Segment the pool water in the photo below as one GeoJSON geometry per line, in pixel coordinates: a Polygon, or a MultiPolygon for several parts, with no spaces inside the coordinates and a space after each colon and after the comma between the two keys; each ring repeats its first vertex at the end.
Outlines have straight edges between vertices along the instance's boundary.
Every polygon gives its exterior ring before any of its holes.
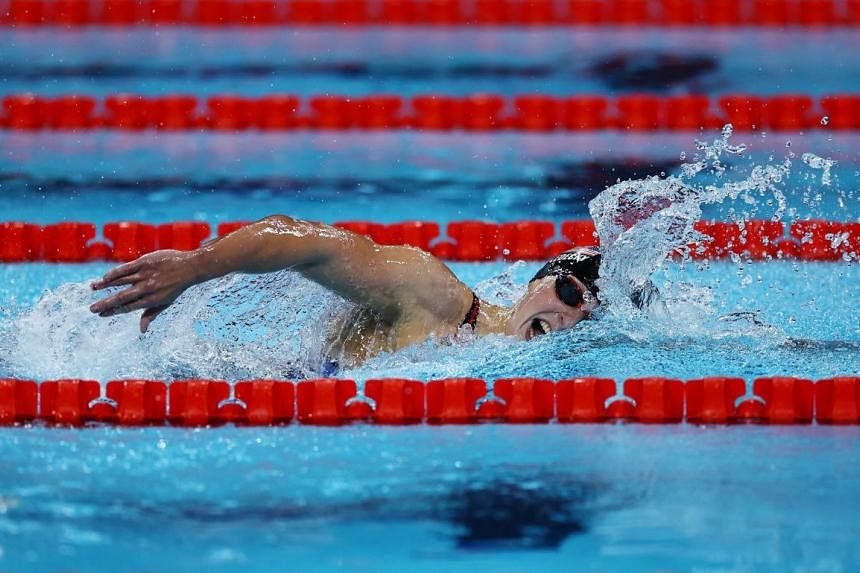
{"type": "Polygon", "coordinates": [[[148,94],[188,93],[195,95],[238,93],[249,96],[278,92],[304,95],[325,93],[359,95],[382,93],[410,95],[427,93],[464,94],[483,92],[513,94],[538,92],[551,94],[648,92],[724,94],[733,92],[763,94],[806,93],[817,95],[855,91],[860,65],[854,58],[835,58],[831,55],[856,53],[860,42],[854,29],[791,30],[765,29],[604,28],[466,29],[391,28],[350,30],[318,28],[258,29],[249,34],[247,30],[161,28],[157,29],[34,29],[4,30],[2,74],[5,92],[32,91],[47,95],[78,93],[97,95],[126,92],[148,94]]]}
{"type": "MultiPolygon", "coordinates": [[[[430,219],[441,223],[467,219],[511,220],[542,219],[557,221],[588,217],[587,201],[616,181],[674,172],[696,152],[696,140],[713,141],[717,133],[663,133],[589,132],[580,134],[355,132],[223,133],[108,133],[7,133],[0,136],[3,193],[0,202],[5,219],[50,223],[65,219],[101,223],[125,219],[159,223],[175,220],[202,220],[211,223],[260,218],[277,211],[324,222],[355,219],[389,222],[430,219]]],[[[730,141],[748,148],[746,155],[722,158],[739,181],[753,166],[792,160],[789,177],[780,188],[788,199],[787,221],[815,217],[843,220],[856,219],[860,173],[860,138],[854,132],[736,133],[730,141]],[[821,185],[821,171],[809,168],[799,159],[808,151],[834,161],[831,186],[821,185]]],[[[724,220],[730,217],[770,218],[777,209],[763,200],[752,204],[729,203],[705,206],[705,216],[724,220]]]]}
{"type": "Polygon", "coordinates": [[[697,571],[718,572],[851,571],[860,558],[858,547],[858,427],[722,427],[613,425],[485,426],[471,427],[382,427],[234,429],[4,429],[0,460],[0,542],[3,570],[35,573],[76,570],[97,573],[147,571],[417,571],[503,571],[616,572],[697,571]]]}
{"type": "MultiPolygon", "coordinates": [[[[186,571],[262,572],[353,571],[849,572],[857,570],[860,498],[860,428],[604,424],[543,426],[211,428],[0,428],[0,571],[12,573],[186,571]]],[[[159,133],[0,131],[0,219],[38,222],[138,220],[148,222],[249,220],[277,212],[323,221],[565,220],[588,217],[587,202],[617,180],[675,173],[719,133],[413,133],[409,132],[159,133]]],[[[675,30],[366,30],[348,33],[325,30],[206,31],[184,30],[35,30],[0,34],[0,76],[4,93],[215,93],[451,93],[694,93],[829,93],[855,90],[858,60],[832,55],[857,53],[855,31],[675,30]]],[[[463,341],[432,340],[339,372],[360,382],[370,377],[537,376],[675,377],[792,375],[815,379],[860,373],[860,271],[855,262],[669,263],[653,275],[665,303],[660,312],[604,316],[572,330],[525,343],[497,336],[463,341]]],[[[340,303],[288,271],[260,278],[230,277],[190,290],[141,337],[133,315],[101,320],[86,310],[93,297],[86,282],[108,270],[108,264],[52,265],[0,265],[0,377],[147,377],[168,380],[194,376],[224,379],[313,376],[320,322],[340,303]]],[[[748,146],[746,153],[724,157],[727,174],[701,173],[699,186],[745,180],[756,165],[791,166],[776,189],[704,206],[703,217],[859,220],[860,147],[856,133],[813,130],[803,133],[736,133],[730,141],[748,146]],[[830,184],[800,158],[809,152],[835,161],[830,184]]],[[[514,300],[539,263],[452,264],[453,271],[487,300],[514,300]]]]}
{"type": "MultiPolygon", "coordinates": [[[[501,377],[532,376],[559,379],[573,375],[623,378],[658,375],[688,379],[709,375],[739,376],[751,380],[758,376],[789,375],[818,379],[855,373],[860,363],[860,326],[854,289],[846,287],[860,280],[858,265],[785,262],[750,264],[741,270],[730,262],[711,263],[707,269],[672,264],[654,277],[670,307],[666,316],[606,317],[553,336],[522,343],[499,335],[453,344],[435,339],[395,353],[385,353],[356,368],[343,370],[339,375],[360,380],[378,377],[405,377],[426,380],[449,376],[501,377]]],[[[251,278],[235,277],[187,291],[146,336],[139,335],[136,315],[124,315],[105,320],[89,314],[88,305],[99,297],[88,289],[87,282],[111,267],[104,264],[74,265],[32,265],[0,267],[3,300],[9,305],[0,318],[0,331],[6,331],[0,346],[0,375],[47,379],[73,377],[107,380],[132,376],[167,380],[190,377],[236,380],[265,377],[294,379],[297,365],[312,344],[330,303],[314,286],[291,273],[281,273],[262,283],[251,278]],[[244,315],[235,309],[254,302],[244,315]],[[79,286],[57,288],[69,281],[79,286]],[[304,301],[319,296],[317,305],[304,301]]],[[[513,297],[538,267],[537,263],[458,264],[452,265],[456,273],[485,299],[513,297]]],[[[311,362],[302,377],[321,376],[311,362]]]]}
{"type": "MultiPolygon", "coordinates": [[[[860,507],[859,427],[572,425],[546,426],[483,425],[468,427],[217,428],[200,430],[95,428],[70,430],[35,427],[2,430],[0,445],[0,564],[5,571],[50,572],[73,570],[93,572],[182,571],[618,571],[783,572],[788,564],[800,571],[851,571],[860,560],[856,514],[860,507]]],[[[855,301],[856,264],[773,262],[744,267],[725,261],[703,269],[670,265],[656,278],[661,286],[685,282],[713,289],[714,298],[706,313],[679,314],[686,322],[604,320],[528,343],[483,339],[457,346],[429,343],[374,359],[344,377],[406,376],[427,379],[444,375],[564,377],[573,375],[630,376],[657,374],[683,378],[712,374],[753,376],[787,374],[817,378],[857,372],[860,342],[855,301]],[[724,322],[719,318],[737,310],[756,311],[757,321],[724,322]]],[[[278,373],[277,355],[212,354],[194,351],[211,343],[211,330],[195,330],[192,346],[171,350],[165,338],[188,339],[183,318],[156,325],[149,340],[138,337],[134,316],[104,322],[86,315],[86,304],[56,299],[60,283],[83,281],[105,270],[106,264],[3,266],[2,300],[15,303],[1,320],[20,329],[3,338],[47,336],[47,345],[5,355],[12,364],[0,364],[1,375],[116,377],[134,375],[168,379],[187,374],[235,379],[278,373]],[[47,333],[38,312],[45,299],[73,324],[47,333]]],[[[527,279],[535,264],[455,264],[456,274],[488,296],[527,279]]],[[[188,292],[192,300],[213,294],[188,292]]],[[[75,291],[90,299],[84,284],[75,291]]]]}

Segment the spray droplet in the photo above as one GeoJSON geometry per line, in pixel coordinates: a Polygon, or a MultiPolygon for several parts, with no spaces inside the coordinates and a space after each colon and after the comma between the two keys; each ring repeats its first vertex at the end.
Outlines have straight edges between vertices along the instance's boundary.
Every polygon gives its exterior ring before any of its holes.
{"type": "Polygon", "coordinates": [[[828,125],[829,121],[829,117],[827,116],[823,116],[820,122],[822,126],[824,126],[828,125]]]}
{"type": "Polygon", "coordinates": [[[791,142],[789,139],[787,142],[786,140],[785,146],[786,148],[790,148],[791,146],[791,142]]]}
{"type": "Polygon", "coordinates": [[[679,159],[682,161],[686,160],[686,152],[682,151],[680,154],[679,159]]]}
{"type": "Polygon", "coordinates": [[[802,161],[811,168],[821,170],[821,184],[828,187],[831,183],[831,168],[836,162],[829,158],[823,158],[811,153],[806,152],[801,157],[802,161]]]}

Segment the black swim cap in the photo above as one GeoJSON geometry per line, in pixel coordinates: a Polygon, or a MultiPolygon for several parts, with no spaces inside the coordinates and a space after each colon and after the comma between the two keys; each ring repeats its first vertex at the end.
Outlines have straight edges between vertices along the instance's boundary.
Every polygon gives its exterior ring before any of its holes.
{"type": "Polygon", "coordinates": [[[531,279],[530,283],[548,276],[566,276],[571,275],[579,279],[595,296],[599,289],[595,283],[599,276],[599,268],[601,256],[596,247],[576,247],[560,254],[547,262],[531,279]]]}
{"type": "MultiPolygon", "coordinates": [[[[596,284],[599,274],[601,255],[597,247],[576,247],[558,255],[546,263],[531,279],[530,283],[548,276],[565,276],[572,275],[581,281],[596,298],[599,290],[596,284]]],[[[650,305],[659,295],[659,291],[651,281],[647,280],[644,284],[632,289],[630,299],[637,308],[643,309],[650,305]]]]}

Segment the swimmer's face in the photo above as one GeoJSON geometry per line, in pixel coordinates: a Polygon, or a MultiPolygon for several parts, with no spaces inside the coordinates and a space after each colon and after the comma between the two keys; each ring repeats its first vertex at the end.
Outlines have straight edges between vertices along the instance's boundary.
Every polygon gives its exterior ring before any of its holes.
{"type": "Polygon", "coordinates": [[[573,276],[569,278],[585,295],[585,300],[575,307],[569,306],[558,298],[555,287],[556,277],[548,276],[529,284],[527,292],[514,307],[507,326],[507,333],[526,340],[552,332],[569,328],[587,318],[590,312],[596,308],[598,303],[583,284],[573,276]]]}

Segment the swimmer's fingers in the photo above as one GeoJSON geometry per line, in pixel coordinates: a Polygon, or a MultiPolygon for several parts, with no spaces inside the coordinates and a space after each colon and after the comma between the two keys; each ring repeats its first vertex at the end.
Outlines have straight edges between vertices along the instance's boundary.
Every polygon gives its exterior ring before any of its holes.
{"type": "Polygon", "coordinates": [[[92,283],[91,286],[94,290],[100,290],[112,286],[130,283],[119,283],[115,281],[134,274],[142,267],[142,263],[140,259],[116,267],[107,272],[101,279],[92,283]]]}
{"type": "Polygon", "coordinates": [[[140,325],[140,333],[146,333],[152,321],[162,312],[169,306],[167,305],[160,305],[162,306],[147,308],[141,316],[140,325]]]}
{"type": "Polygon", "coordinates": [[[120,277],[107,282],[103,278],[99,281],[92,283],[93,290],[102,290],[108,288],[135,284],[143,280],[145,278],[139,273],[132,274],[120,277]]]}
{"type": "Polygon", "coordinates": [[[134,309],[129,309],[128,306],[142,297],[144,293],[140,287],[131,287],[95,303],[90,306],[90,311],[104,317],[129,311],[134,309]]]}
{"type": "Polygon", "coordinates": [[[120,305],[102,312],[99,316],[111,316],[117,314],[127,313],[139,310],[155,307],[164,302],[162,297],[155,295],[146,295],[142,294],[139,298],[120,304],[120,305]]]}

